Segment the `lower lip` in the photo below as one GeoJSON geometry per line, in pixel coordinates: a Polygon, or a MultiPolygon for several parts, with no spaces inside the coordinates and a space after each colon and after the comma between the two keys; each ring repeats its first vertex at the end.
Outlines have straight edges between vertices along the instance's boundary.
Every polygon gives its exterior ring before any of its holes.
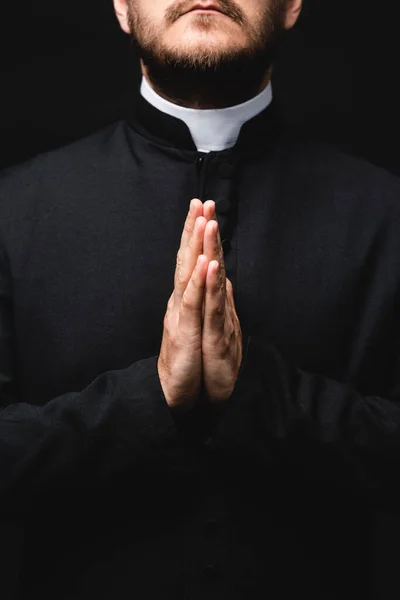
{"type": "Polygon", "coordinates": [[[190,12],[193,12],[210,13],[223,14],[218,11],[214,9],[195,9],[190,12]]]}

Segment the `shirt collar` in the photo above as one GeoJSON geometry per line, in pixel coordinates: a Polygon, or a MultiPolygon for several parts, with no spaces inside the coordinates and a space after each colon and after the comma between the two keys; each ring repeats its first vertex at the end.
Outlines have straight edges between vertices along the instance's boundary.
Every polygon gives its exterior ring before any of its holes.
{"type": "Polygon", "coordinates": [[[195,145],[199,152],[221,151],[233,147],[237,142],[242,125],[263,111],[272,103],[272,87],[271,83],[258,95],[246,102],[238,105],[221,109],[192,109],[175,104],[165,99],[155,92],[143,75],[140,89],[140,93],[146,101],[160,111],[182,121],[187,125],[195,145]]]}
{"type": "MultiPolygon", "coordinates": [[[[160,110],[146,100],[140,92],[140,86],[135,87],[127,99],[125,117],[130,128],[143,137],[162,147],[189,153],[188,156],[199,152],[188,126],[183,120],[160,110]]],[[[257,154],[273,147],[276,140],[286,131],[286,126],[279,103],[274,97],[268,106],[251,118],[244,122],[240,129],[238,137],[234,146],[221,151],[222,155],[240,152],[240,154],[257,154]]]]}

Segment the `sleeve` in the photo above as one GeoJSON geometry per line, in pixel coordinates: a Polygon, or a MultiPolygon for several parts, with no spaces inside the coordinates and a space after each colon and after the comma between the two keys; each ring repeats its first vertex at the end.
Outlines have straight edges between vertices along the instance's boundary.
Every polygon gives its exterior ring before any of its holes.
{"type": "Polygon", "coordinates": [[[81,392],[63,395],[40,407],[21,402],[7,406],[0,411],[0,500],[14,507],[27,505],[50,487],[60,486],[99,485],[128,469],[172,468],[175,458],[179,464],[179,443],[177,430],[159,383],[156,367],[157,357],[152,357],[138,362],[123,370],[104,373],[81,392]]]}
{"type": "Polygon", "coordinates": [[[175,419],[165,399],[158,374],[156,356],[141,360],[124,369],[105,372],[79,393],[66,393],[41,406],[30,404],[28,398],[23,402],[16,402],[13,387],[12,297],[6,269],[0,268],[0,507],[19,514],[50,490],[70,490],[102,486],[130,469],[132,474],[155,472],[178,472],[186,467],[183,463],[184,449],[175,419]]]}
{"type": "Polygon", "coordinates": [[[400,385],[395,384],[389,397],[364,396],[351,386],[317,374],[305,372],[291,364],[277,348],[254,337],[249,337],[240,374],[234,392],[228,402],[223,414],[206,443],[209,449],[238,460],[245,458],[259,467],[268,465],[270,469],[282,470],[298,481],[319,482],[352,492],[379,506],[381,502],[398,506],[400,498],[400,385]]]}

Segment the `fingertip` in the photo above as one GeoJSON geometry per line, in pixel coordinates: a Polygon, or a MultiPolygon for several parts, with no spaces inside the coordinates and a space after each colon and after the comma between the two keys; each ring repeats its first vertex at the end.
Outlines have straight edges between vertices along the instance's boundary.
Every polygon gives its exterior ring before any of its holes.
{"type": "Polygon", "coordinates": [[[193,198],[190,203],[190,208],[191,212],[193,212],[198,208],[199,204],[202,204],[201,200],[197,198],[193,198]]]}
{"type": "Polygon", "coordinates": [[[204,255],[199,255],[197,261],[197,265],[195,266],[200,267],[202,267],[200,266],[204,263],[205,257],[204,255]]]}
{"type": "Polygon", "coordinates": [[[218,261],[214,260],[210,263],[211,270],[213,273],[214,274],[218,271],[219,265],[218,261]]]}
{"type": "Polygon", "coordinates": [[[206,293],[209,294],[214,294],[215,292],[215,287],[217,284],[217,279],[216,275],[218,270],[218,262],[214,260],[209,263],[207,270],[206,281],[206,288],[207,286],[206,293]]]}
{"type": "Polygon", "coordinates": [[[215,206],[215,201],[211,200],[207,200],[204,205],[204,215],[208,217],[207,218],[208,220],[213,219],[216,213],[215,206]]]}
{"type": "Polygon", "coordinates": [[[201,282],[202,286],[204,286],[206,282],[208,267],[204,268],[207,262],[207,257],[203,254],[199,255],[197,260],[196,267],[195,271],[197,276],[201,282]]]}

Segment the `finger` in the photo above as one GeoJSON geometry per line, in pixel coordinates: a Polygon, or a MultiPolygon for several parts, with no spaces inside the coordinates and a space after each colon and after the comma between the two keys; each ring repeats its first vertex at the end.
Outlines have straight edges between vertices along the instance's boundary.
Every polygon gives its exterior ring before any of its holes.
{"type": "Polygon", "coordinates": [[[226,297],[228,301],[230,304],[234,303],[234,299],[233,286],[230,280],[226,276],[226,297]]]}
{"type": "Polygon", "coordinates": [[[204,217],[199,217],[196,221],[192,236],[189,241],[188,246],[183,250],[182,254],[178,254],[176,275],[175,278],[175,290],[174,305],[177,310],[182,302],[183,295],[187,287],[197,262],[198,257],[203,253],[203,248],[204,232],[206,224],[204,217]]]}
{"type": "Polygon", "coordinates": [[[216,215],[216,205],[214,201],[210,200],[209,200],[204,203],[203,208],[203,215],[206,219],[207,221],[214,220],[212,219],[217,220],[216,215]]]}
{"type": "MultiPolygon", "coordinates": [[[[208,222],[212,220],[217,220],[216,215],[216,205],[215,201],[211,200],[207,200],[203,205],[203,214],[207,221],[208,222]]],[[[205,307],[203,302],[202,319],[204,322],[204,313],[205,307]]],[[[209,250],[210,255],[209,260],[212,260],[211,254],[209,250]]],[[[205,252],[204,248],[203,246],[203,251],[205,252]]]]}
{"type": "Polygon", "coordinates": [[[183,261],[186,248],[188,247],[190,240],[193,234],[196,221],[198,217],[202,215],[203,210],[201,201],[197,199],[193,199],[190,204],[189,209],[182,234],[179,248],[177,258],[177,267],[183,261]]]}
{"type": "Polygon", "coordinates": [[[199,216],[203,216],[203,204],[200,199],[195,198],[191,200],[188,213],[181,238],[180,248],[185,249],[188,245],[189,241],[193,233],[194,227],[196,220],[199,216]]]}
{"type": "Polygon", "coordinates": [[[214,260],[209,263],[206,281],[206,287],[204,297],[204,306],[203,337],[207,336],[208,340],[218,337],[224,333],[225,326],[226,304],[226,297],[225,286],[222,282],[221,265],[214,260]]]}
{"type": "Polygon", "coordinates": [[[206,221],[199,213],[202,213],[202,202],[196,199],[191,204],[192,212],[189,213],[185,223],[184,229],[181,240],[181,244],[177,256],[175,273],[174,278],[174,286],[176,294],[177,306],[179,306],[184,292],[188,283],[198,257],[203,251],[203,247],[204,229],[206,221]]]}
{"type": "Polygon", "coordinates": [[[216,260],[220,266],[220,273],[223,285],[226,286],[226,274],[224,256],[220,235],[218,222],[214,220],[207,222],[204,237],[204,241],[203,250],[209,261],[216,260]]]}
{"type": "Polygon", "coordinates": [[[182,297],[179,316],[179,327],[186,338],[191,338],[201,337],[202,323],[202,311],[208,266],[208,260],[204,255],[200,255],[198,259],[187,286],[182,297]]]}

